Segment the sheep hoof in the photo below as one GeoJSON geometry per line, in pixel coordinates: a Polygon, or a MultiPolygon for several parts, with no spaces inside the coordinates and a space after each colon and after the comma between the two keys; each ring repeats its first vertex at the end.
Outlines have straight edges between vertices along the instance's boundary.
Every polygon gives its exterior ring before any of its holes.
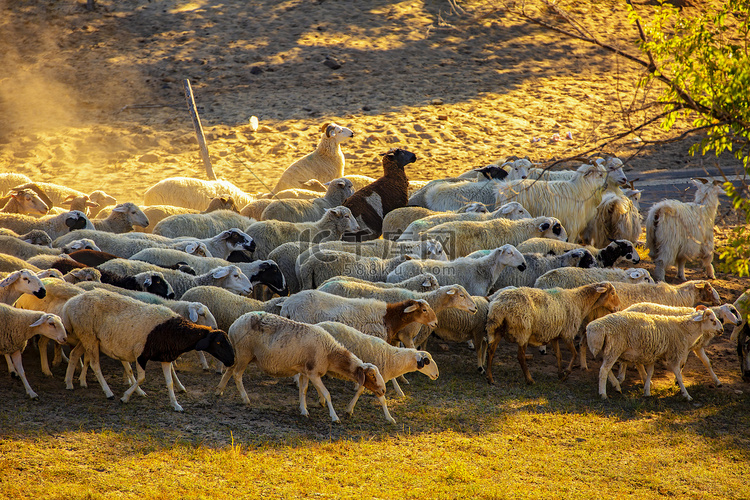
{"type": "Polygon", "coordinates": [[[392,418],[388,418],[387,421],[391,424],[396,424],[396,420],[391,417],[392,418]]]}
{"type": "Polygon", "coordinates": [[[602,400],[607,400],[608,398],[606,394],[601,394],[600,396],[602,400]]]}
{"type": "Polygon", "coordinates": [[[38,395],[35,393],[31,394],[30,393],[30,398],[35,401],[38,401],[39,399],[38,395]]]}
{"type": "Polygon", "coordinates": [[[536,382],[532,379],[527,379],[526,381],[527,385],[534,385],[535,383],[536,382]]]}
{"type": "Polygon", "coordinates": [[[332,423],[341,423],[340,419],[337,417],[336,417],[332,419],[332,423]]]}
{"type": "Polygon", "coordinates": [[[477,369],[480,374],[485,374],[485,372],[486,372],[484,367],[478,367],[477,369]]]}
{"type": "MultiPolygon", "coordinates": [[[[115,396],[113,395],[107,396],[107,399],[110,400],[114,400],[115,398],[115,396]]],[[[126,402],[128,401],[124,401],[122,402],[126,402]]]]}
{"type": "Polygon", "coordinates": [[[182,412],[184,411],[182,407],[179,404],[175,403],[173,407],[174,410],[178,412],[182,412]]]}
{"type": "Polygon", "coordinates": [[[11,379],[12,378],[18,380],[20,380],[20,376],[16,373],[14,372],[10,372],[11,379]]]}

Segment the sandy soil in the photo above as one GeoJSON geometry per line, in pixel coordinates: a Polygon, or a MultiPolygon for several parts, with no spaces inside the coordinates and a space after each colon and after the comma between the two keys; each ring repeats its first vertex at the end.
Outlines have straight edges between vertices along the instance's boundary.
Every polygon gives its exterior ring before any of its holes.
{"type": "MultiPolygon", "coordinates": [[[[98,0],[94,12],[85,11],[85,2],[0,1],[0,68],[0,171],[21,172],[36,180],[57,182],[86,191],[103,189],[123,201],[141,202],[144,190],[159,180],[178,174],[205,178],[181,84],[185,77],[192,81],[216,174],[253,193],[273,185],[287,165],[316,147],[320,124],[331,120],[354,129],[355,137],[344,145],[348,172],[380,176],[379,154],[396,145],[415,152],[419,160],[407,169],[411,179],[430,179],[455,174],[512,154],[542,161],[577,155],[606,137],[626,130],[622,111],[638,77],[638,68],[601,50],[538,28],[484,2],[461,2],[465,12],[452,11],[448,2],[365,0],[356,1],[266,0],[227,2],[160,0],[98,0]],[[553,143],[550,136],[571,131],[573,139],[553,143]],[[253,132],[249,117],[258,116],[260,128],[253,132]]],[[[628,173],[699,166],[699,159],[688,156],[689,141],[644,148],[632,159],[639,146],[630,137],[602,150],[628,160],[628,173]]],[[[636,36],[623,11],[608,1],[576,5],[574,11],[594,32],[625,45],[636,36]]],[[[262,426],[284,429],[295,425],[293,394],[269,423],[267,407],[251,410],[262,426]]],[[[748,287],[748,280],[721,274],[714,284],[725,300],[732,301],[748,287]]],[[[71,427],[112,425],[140,411],[132,404],[103,423],[71,414],[71,427]]],[[[722,344],[716,364],[721,375],[738,379],[730,345],[722,344]]],[[[1,384],[0,391],[19,405],[28,406],[17,387],[1,384]]],[[[32,381],[39,393],[53,393],[60,381],[32,381]]],[[[97,390],[77,391],[93,406],[101,397],[97,390]]],[[[639,134],[645,140],[664,137],[655,126],[639,134]]],[[[50,401],[59,411],[68,394],[59,394],[50,401]]],[[[233,411],[218,412],[220,419],[235,419],[233,411]]],[[[194,397],[194,406],[206,405],[200,392],[194,397]]],[[[722,166],[731,170],[737,165],[722,157],[722,166]]],[[[45,411],[29,409],[41,420],[45,411]]],[[[287,382],[263,381],[267,386],[287,382]]]]}

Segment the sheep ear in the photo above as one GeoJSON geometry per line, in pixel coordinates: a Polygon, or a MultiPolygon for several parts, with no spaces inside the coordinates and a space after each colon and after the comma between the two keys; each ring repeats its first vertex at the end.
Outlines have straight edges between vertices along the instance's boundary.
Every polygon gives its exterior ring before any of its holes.
{"type": "Polygon", "coordinates": [[[409,313],[417,310],[418,309],[418,305],[417,304],[413,304],[411,305],[406,307],[403,312],[405,313],[409,313]]]}
{"type": "Polygon", "coordinates": [[[694,178],[692,179],[696,184],[697,185],[704,184],[708,183],[708,180],[704,178],[694,178]]]}
{"type": "Polygon", "coordinates": [[[198,321],[198,313],[197,308],[194,304],[189,307],[189,320],[195,323],[198,321]]]}
{"type": "Polygon", "coordinates": [[[335,131],[336,127],[335,126],[331,124],[326,127],[325,132],[327,137],[331,137],[335,131]]]}
{"type": "Polygon", "coordinates": [[[604,293],[609,289],[605,286],[601,286],[601,285],[596,287],[596,292],[600,294],[604,293]]]}
{"type": "Polygon", "coordinates": [[[706,283],[704,282],[697,282],[695,285],[696,288],[701,289],[705,288],[706,287],[706,283]]]}
{"type": "Polygon", "coordinates": [[[424,360],[422,357],[418,355],[417,363],[417,367],[418,369],[422,369],[424,366],[424,360]]]}
{"type": "Polygon", "coordinates": [[[123,213],[128,211],[127,206],[124,204],[119,204],[112,209],[112,212],[118,212],[123,213]]]}
{"type": "Polygon", "coordinates": [[[455,289],[451,289],[447,291],[447,295],[452,295],[456,294],[456,290],[455,289]]]}
{"type": "Polygon", "coordinates": [[[86,201],[85,204],[86,207],[95,208],[99,207],[100,205],[97,203],[90,201],[86,201]]]}
{"type": "Polygon", "coordinates": [[[21,273],[20,271],[16,271],[7,276],[6,278],[1,281],[0,282],[0,288],[3,288],[8,286],[13,283],[19,278],[21,273]]]}
{"type": "Polygon", "coordinates": [[[694,314],[691,316],[692,321],[697,322],[703,321],[705,313],[705,311],[699,311],[694,314]]]}
{"type": "Polygon", "coordinates": [[[422,283],[421,287],[428,287],[432,286],[431,280],[427,279],[422,283]]]}
{"type": "Polygon", "coordinates": [[[191,254],[195,252],[198,247],[198,244],[196,243],[188,243],[185,248],[186,253],[190,253],[191,254]]]}
{"type": "Polygon", "coordinates": [[[43,314],[40,318],[30,325],[28,326],[30,327],[34,327],[38,326],[42,324],[47,320],[50,315],[48,314],[43,314]]]}
{"type": "Polygon", "coordinates": [[[356,369],[357,384],[358,383],[360,387],[363,387],[365,383],[366,374],[365,373],[365,368],[361,366],[356,369]]]}
{"type": "Polygon", "coordinates": [[[410,256],[412,255],[407,254],[405,256],[404,254],[404,259],[408,261],[409,260],[414,260],[414,257],[410,256]]]}
{"type": "Polygon", "coordinates": [[[227,266],[225,267],[219,268],[213,271],[212,276],[214,279],[218,279],[222,278],[226,276],[230,273],[231,269],[231,266],[227,266]]]}
{"type": "Polygon", "coordinates": [[[508,214],[512,212],[513,211],[513,207],[507,204],[503,206],[502,205],[500,212],[500,213],[504,214],[508,214]]]}

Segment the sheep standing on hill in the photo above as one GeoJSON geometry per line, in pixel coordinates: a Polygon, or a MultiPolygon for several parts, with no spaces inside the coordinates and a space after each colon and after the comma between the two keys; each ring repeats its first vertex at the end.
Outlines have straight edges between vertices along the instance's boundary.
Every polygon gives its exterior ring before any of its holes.
{"type": "Polygon", "coordinates": [[[679,316],[665,316],[634,312],[622,312],[606,316],[590,323],[586,328],[588,348],[596,355],[602,351],[603,359],[599,374],[599,393],[602,399],[607,399],[606,384],[608,377],[617,391],[622,392],[619,383],[611,373],[612,366],[619,360],[644,365],[646,370],[646,379],[644,383],[644,396],[650,396],[650,385],[655,363],[660,360],[664,360],[673,372],[682,394],[688,401],[692,400],[683,383],[681,371],[692,347],[701,337],[707,341],[720,334],[723,330],[722,324],[711,310],[707,309],[679,316]]]}
{"type": "Polygon", "coordinates": [[[653,205],[649,211],[646,222],[647,245],[651,259],[655,263],[654,278],[659,281],[664,281],[666,267],[677,265],[677,279],[686,281],[684,270],[685,262],[690,259],[700,259],[708,279],[714,279],[715,275],[712,263],[714,247],[714,222],[719,204],[719,194],[724,192],[719,181],[710,182],[706,179],[698,178],[693,181],[698,187],[694,201],[690,203],[684,203],[677,200],[665,200],[653,205]]]}
{"type": "Polygon", "coordinates": [[[398,208],[405,207],[408,202],[408,180],[404,170],[405,166],[418,160],[415,154],[403,149],[391,149],[383,155],[382,162],[384,174],[374,182],[357,191],[345,201],[343,205],[351,210],[362,228],[361,239],[377,239],[382,233],[382,226],[385,215],[398,208]]]}
{"type": "Polygon", "coordinates": [[[338,178],[329,182],[325,196],[309,200],[274,200],[262,212],[260,220],[280,220],[288,222],[314,222],[320,219],[327,209],[342,205],[346,199],[354,193],[352,182],[345,178],[338,178]]]}
{"type": "Polygon", "coordinates": [[[168,205],[188,208],[200,211],[205,209],[213,198],[225,196],[231,196],[238,206],[244,206],[253,201],[253,197],[240,189],[229,181],[221,180],[204,180],[186,177],[173,177],[162,180],[150,187],[144,194],[144,205],[168,205]]]}
{"type": "Polygon", "coordinates": [[[242,380],[242,376],[248,364],[254,361],[263,372],[276,377],[289,377],[298,375],[300,410],[303,416],[309,416],[306,401],[307,386],[310,381],[327,403],[332,422],[340,421],[331,402],[330,394],[320,378],[327,373],[352,381],[373,391],[378,398],[382,398],[386,389],[382,376],[375,365],[363,362],[338,342],[323,328],[298,322],[263,312],[244,314],[234,323],[228,332],[236,353],[236,363],[226,371],[217,389],[218,394],[222,393],[232,375],[244,403],[250,403],[242,380]]]}
{"type": "Polygon", "coordinates": [[[487,376],[489,383],[494,384],[492,373],[492,365],[495,351],[501,337],[518,345],[518,359],[527,383],[534,384],[526,363],[526,346],[531,345],[543,345],[553,342],[558,366],[558,374],[561,379],[566,379],[571,370],[577,353],[574,343],[574,339],[584,318],[595,308],[602,307],[611,312],[618,311],[620,307],[620,301],[613,285],[607,281],[571,289],[560,289],[542,290],[524,287],[506,290],[499,293],[490,304],[487,320],[488,363],[487,368],[487,376]],[[563,371],[559,346],[559,340],[565,342],[572,355],[567,368],[563,371]]]}
{"type": "Polygon", "coordinates": [[[66,341],[66,331],[58,316],[37,311],[27,311],[0,303],[0,323],[2,327],[0,331],[0,353],[10,358],[16,373],[22,381],[27,394],[33,399],[37,399],[38,395],[32,390],[26,378],[22,363],[22,352],[28,340],[38,334],[52,339],[61,344],[66,341]]]}
{"type": "Polygon", "coordinates": [[[299,188],[305,182],[311,179],[316,179],[323,183],[344,176],[345,158],[339,144],[354,136],[352,130],[332,122],[323,124],[321,130],[323,134],[315,150],[292,164],[283,172],[273,191],[275,193],[288,188],[299,188]]]}
{"type": "Polygon", "coordinates": [[[225,332],[189,322],[164,306],[146,304],[137,300],[104,290],[93,290],[73,297],[63,306],[62,317],[66,329],[76,335],[80,343],[71,353],[66,378],[67,387],[72,390],[72,373],[81,355],[85,354],[106,396],[111,400],[114,396],[102,374],[99,362],[100,351],[115,359],[128,363],[137,362],[137,379],[124,394],[120,401],[126,403],[145,378],[145,368],[148,361],[161,361],[172,408],[177,411],[182,411],[182,407],[177,403],[174,393],[175,381],[181,390],[185,388],[174,376],[172,363],[182,354],[194,350],[207,351],[227,366],[234,364],[234,352],[225,332]]]}

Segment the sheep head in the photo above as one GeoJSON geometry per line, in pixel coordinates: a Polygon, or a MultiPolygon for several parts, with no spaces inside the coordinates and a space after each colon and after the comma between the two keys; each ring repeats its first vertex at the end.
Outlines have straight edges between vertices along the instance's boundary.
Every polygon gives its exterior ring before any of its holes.
{"type": "Polygon", "coordinates": [[[386,390],[385,382],[377,366],[371,363],[363,363],[362,366],[358,366],[355,371],[355,375],[358,384],[372,391],[376,396],[381,397],[385,394],[386,390]]]}
{"type": "Polygon", "coordinates": [[[439,376],[439,371],[437,365],[434,361],[429,353],[425,351],[416,351],[416,359],[417,371],[421,372],[427,376],[432,380],[436,380],[439,376]]]}

